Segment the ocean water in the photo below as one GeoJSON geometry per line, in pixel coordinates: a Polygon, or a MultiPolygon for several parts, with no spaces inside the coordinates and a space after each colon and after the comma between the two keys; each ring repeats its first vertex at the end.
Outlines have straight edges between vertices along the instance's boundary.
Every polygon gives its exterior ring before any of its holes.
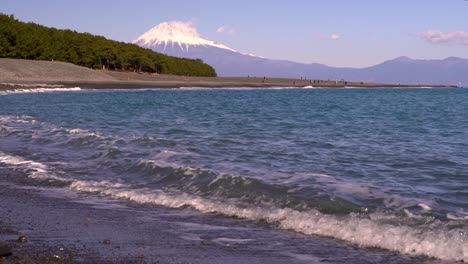
{"type": "Polygon", "coordinates": [[[444,261],[468,261],[468,89],[395,89],[236,89],[110,90],[81,90],[77,88],[67,92],[60,90],[26,90],[0,94],[0,166],[20,170],[28,175],[31,184],[69,189],[80,193],[137,203],[176,208],[224,217],[233,217],[248,221],[266,223],[273,229],[291,231],[315,237],[329,238],[363,248],[378,248],[386,251],[444,261]]]}

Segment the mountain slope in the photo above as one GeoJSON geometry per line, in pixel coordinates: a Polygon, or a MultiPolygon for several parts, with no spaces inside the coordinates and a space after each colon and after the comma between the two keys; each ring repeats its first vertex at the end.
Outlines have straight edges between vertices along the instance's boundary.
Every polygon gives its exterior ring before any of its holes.
{"type": "Polygon", "coordinates": [[[330,67],[318,64],[312,64],[307,68],[303,68],[304,64],[287,61],[272,60],[251,55],[243,54],[232,49],[226,46],[210,40],[203,39],[199,34],[195,28],[193,28],[190,22],[170,21],[172,22],[164,22],[154,27],[133,41],[133,43],[146,48],[172,56],[197,59],[201,59],[215,68],[219,76],[247,76],[294,77],[298,77],[305,76],[313,70],[313,72],[319,71],[325,73],[330,67]]]}
{"type": "Polygon", "coordinates": [[[468,86],[468,60],[459,58],[449,58],[442,60],[414,60],[407,57],[400,57],[396,59],[387,61],[377,65],[365,68],[342,68],[332,67],[321,64],[306,64],[282,60],[273,60],[245,54],[238,52],[231,48],[213,41],[203,39],[191,23],[173,21],[161,23],[139,37],[133,43],[152,50],[173,56],[200,59],[214,67],[219,76],[261,76],[318,79],[327,79],[390,83],[427,84],[440,84],[463,85],[468,86]]]}
{"type": "Polygon", "coordinates": [[[360,74],[368,80],[378,80],[383,82],[402,83],[427,83],[431,84],[440,83],[458,85],[468,85],[468,59],[456,58],[452,57],[441,60],[423,60],[411,59],[407,57],[400,57],[368,68],[358,70],[360,74]]]}
{"type": "Polygon", "coordinates": [[[176,44],[180,50],[188,52],[190,46],[202,46],[206,47],[209,46],[234,51],[228,47],[209,40],[203,39],[198,33],[195,28],[191,27],[191,23],[189,22],[171,21],[173,22],[164,22],[154,27],[132,42],[135,44],[146,47],[156,47],[165,51],[168,46],[173,49],[176,44]]]}

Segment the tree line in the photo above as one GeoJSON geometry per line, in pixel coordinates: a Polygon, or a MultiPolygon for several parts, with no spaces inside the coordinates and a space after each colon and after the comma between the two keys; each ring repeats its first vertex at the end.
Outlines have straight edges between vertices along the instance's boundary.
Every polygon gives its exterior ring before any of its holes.
{"type": "Polygon", "coordinates": [[[212,67],[199,59],[192,59],[172,57],[143,48],[136,45],[107,39],[101,36],[96,36],[89,33],[79,33],[75,31],[52,28],[33,23],[25,23],[15,19],[13,15],[0,14],[0,57],[9,58],[37,60],[62,61],[95,69],[101,69],[155,73],[194,76],[205,76],[216,77],[216,72],[212,67]]]}

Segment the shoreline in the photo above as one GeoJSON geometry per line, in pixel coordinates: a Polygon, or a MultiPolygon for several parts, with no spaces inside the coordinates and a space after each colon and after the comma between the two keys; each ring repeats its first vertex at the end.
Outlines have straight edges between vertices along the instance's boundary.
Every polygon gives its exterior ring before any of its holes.
{"type": "Polygon", "coordinates": [[[33,182],[25,175],[11,169],[0,166],[0,199],[2,203],[0,210],[0,245],[6,246],[12,249],[12,256],[0,257],[0,263],[184,263],[294,263],[317,263],[330,260],[339,255],[342,261],[356,263],[373,263],[377,260],[386,263],[432,263],[429,257],[412,257],[381,249],[362,248],[334,239],[317,236],[309,236],[286,230],[279,230],[266,223],[259,223],[240,219],[200,213],[188,209],[174,209],[134,203],[75,192],[59,186],[53,187],[33,182]],[[19,242],[18,238],[23,235],[27,237],[27,242],[19,242]]]}
{"type": "Polygon", "coordinates": [[[303,88],[346,88],[350,87],[357,88],[423,88],[427,87],[434,88],[459,88],[461,87],[450,85],[428,85],[396,84],[347,82],[347,84],[337,83],[333,81],[323,81],[319,84],[310,84],[310,82],[305,80],[289,79],[282,79],[264,82],[259,82],[254,79],[253,81],[245,81],[245,78],[239,77],[235,77],[225,78],[228,80],[223,80],[223,77],[217,77],[212,80],[195,81],[191,80],[183,80],[188,77],[179,77],[180,80],[142,81],[137,80],[131,81],[45,81],[41,80],[33,81],[0,81],[0,91],[23,89],[50,88],[73,88],[78,87],[84,89],[136,89],[153,88],[172,89],[192,87],[203,88],[276,88],[280,87],[303,88]]]}
{"type": "Polygon", "coordinates": [[[212,88],[240,88],[244,87],[252,88],[292,87],[301,88],[308,87],[341,88],[350,87],[367,88],[390,87],[404,88],[415,87],[443,87],[454,88],[458,86],[441,84],[399,84],[338,80],[328,80],[295,78],[276,78],[264,76],[230,77],[205,77],[183,76],[130,72],[121,72],[105,70],[94,70],[69,63],[62,62],[40,61],[24,60],[0,58],[0,90],[44,88],[68,88],[79,87],[85,89],[116,89],[149,88],[176,88],[189,87],[212,88]]]}
{"type": "MultiPolygon", "coordinates": [[[[12,249],[12,256],[0,258],[0,263],[153,263],[259,263],[263,261],[271,263],[295,263],[294,258],[280,255],[270,256],[264,253],[246,248],[240,243],[227,245],[217,240],[214,234],[198,238],[192,233],[196,233],[188,227],[185,234],[178,229],[185,229],[183,225],[203,228],[209,224],[222,229],[227,229],[222,233],[231,233],[240,228],[236,219],[216,219],[206,220],[211,217],[187,211],[150,206],[127,204],[121,201],[77,193],[59,187],[55,188],[32,184],[25,179],[26,175],[18,175],[13,171],[0,167],[0,199],[2,203],[0,210],[0,243],[12,249]],[[26,236],[27,241],[22,243],[17,240],[21,236],[26,236]],[[227,231],[230,227],[234,231],[227,231]]],[[[254,233],[265,232],[265,227],[255,227],[254,233]]]]}

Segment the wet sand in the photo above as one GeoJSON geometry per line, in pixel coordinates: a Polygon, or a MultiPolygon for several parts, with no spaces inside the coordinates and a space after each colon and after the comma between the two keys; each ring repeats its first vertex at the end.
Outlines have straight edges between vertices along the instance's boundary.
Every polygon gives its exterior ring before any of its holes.
{"type": "Polygon", "coordinates": [[[271,225],[215,215],[206,215],[187,209],[171,209],[154,206],[137,204],[73,192],[63,187],[51,188],[49,183],[34,182],[18,172],[0,165],[0,244],[6,245],[12,249],[12,256],[0,258],[0,263],[174,263],[323,263],[436,263],[428,258],[414,258],[383,250],[361,248],[332,239],[304,235],[283,230],[278,230],[271,225]],[[27,242],[19,243],[18,238],[23,235],[27,238],[27,242]]]}
{"type": "MultiPolygon", "coordinates": [[[[18,263],[29,263],[30,258],[35,263],[116,263],[287,263],[295,263],[293,258],[269,252],[258,251],[248,248],[243,244],[216,239],[220,232],[214,235],[212,231],[221,230],[224,236],[229,236],[229,233],[243,231],[236,224],[237,220],[223,220],[219,227],[212,221],[207,221],[205,217],[194,213],[149,206],[127,205],[123,203],[96,197],[84,196],[59,188],[55,189],[23,185],[16,172],[0,169],[0,198],[2,205],[0,209],[0,238],[13,249],[13,256],[1,259],[0,263],[18,263]],[[212,223],[211,232],[205,232],[202,238],[193,231],[206,225],[209,231],[208,223],[212,223]],[[29,241],[21,244],[17,238],[21,235],[25,235],[29,241]]],[[[263,232],[261,226],[258,231],[263,232]]]]}

